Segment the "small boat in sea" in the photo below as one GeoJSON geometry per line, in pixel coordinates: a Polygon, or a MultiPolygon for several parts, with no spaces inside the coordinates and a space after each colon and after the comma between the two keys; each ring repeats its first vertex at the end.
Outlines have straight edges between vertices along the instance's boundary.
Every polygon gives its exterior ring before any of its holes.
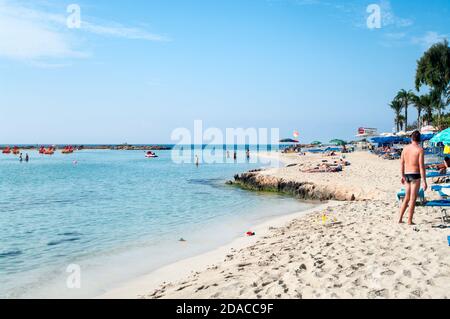
{"type": "Polygon", "coordinates": [[[148,152],[147,152],[145,157],[148,158],[158,158],[158,156],[154,153],[150,151],[148,152]]]}
{"type": "Polygon", "coordinates": [[[44,146],[41,146],[39,150],[39,154],[45,154],[46,150],[44,146]]]}
{"type": "Polygon", "coordinates": [[[11,148],[10,147],[6,147],[2,152],[4,154],[10,154],[11,152],[11,148]]]}
{"type": "Polygon", "coordinates": [[[44,153],[42,154],[47,155],[53,155],[55,152],[55,148],[53,147],[49,147],[48,149],[44,149],[44,153]]]}
{"type": "Polygon", "coordinates": [[[15,146],[12,151],[13,154],[15,155],[19,155],[20,153],[20,149],[16,146],[15,146]]]}
{"type": "Polygon", "coordinates": [[[67,146],[60,152],[63,154],[70,154],[74,152],[74,148],[71,146],[67,146]]]}

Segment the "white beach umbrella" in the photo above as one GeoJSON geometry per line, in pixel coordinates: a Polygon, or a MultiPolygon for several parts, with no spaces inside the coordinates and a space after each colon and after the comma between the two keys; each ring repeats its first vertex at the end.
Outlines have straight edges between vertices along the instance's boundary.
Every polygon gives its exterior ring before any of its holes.
{"type": "Polygon", "coordinates": [[[421,133],[434,133],[438,131],[438,129],[433,126],[429,125],[428,126],[424,126],[421,130],[421,133]]]}
{"type": "Polygon", "coordinates": [[[396,135],[392,133],[391,133],[381,133],[380,136],[387,137],[391,137],[396,135]]]}

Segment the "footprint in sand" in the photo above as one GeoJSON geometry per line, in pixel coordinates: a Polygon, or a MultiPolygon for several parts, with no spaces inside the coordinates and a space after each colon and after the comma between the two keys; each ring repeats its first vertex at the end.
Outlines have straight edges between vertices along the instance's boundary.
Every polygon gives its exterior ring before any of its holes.
{"type": "Polygon", "coordinates": [[[391,270],[389,270],[382,272],[381,275],[384,276],[391,276],[395,275],[395,272],[391,270]]]}
{"type": "Polygon", "coordinates": [[[382,289],[380,290],[373,290],[368,293],[368,298],[371,299],[377,299],[382,298],[386,299],[389,298],[389,293],[387,289],[382,289]]]}

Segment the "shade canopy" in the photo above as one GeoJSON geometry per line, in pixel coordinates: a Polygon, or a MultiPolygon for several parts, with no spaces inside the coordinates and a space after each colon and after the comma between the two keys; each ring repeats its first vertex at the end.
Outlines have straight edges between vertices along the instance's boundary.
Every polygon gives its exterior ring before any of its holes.
{"type": "Polygon", "coordinates": [[[421,140],[422,142],[427,141],[431,141],[429,140],[433,139],[436,134],[434,133],[425,133],[427,134],[422,133],[421,136],[421,140]]]}
{"type": "MultiPolygon", "coordinates": [[[[411,141],[410,137],[400,136],[383,136],[379,137],[371,138],[371,141],[376,144],[383,145],[400,144],[405,143],[403,144],[410,143],[411,141]]],[[[429,133],[431,134],[422,134],[421,137],[421,141],[423,142],[428,141],[433,139],[434,133],[429,133]]],[[[450,138],[449,141],[450,143],[450,138]]]]}
{"type": "Polygon", "coordinates": [[[450,145],[450,129],[447,129],[435,135],[430,141],[431,143],[435,143],[435,144],[439,143],[443,143],[445,145],[450,145]]]}
{"type": "Polygon", "coordinates": [[[403,138],[405,137],[395,136],[382,136],[384,137],[380,137],[372,138],[371,141],[376,144],[381,145],[386,145],[404,143],[409,142],[409,139],[403,138]]]}
{"type": "Polygon", "coordinates": [[[433,126],[430,125],[422,127],[421,132],[422,134],[435,133],[439,131],[438,129],[433,126]]]}
{"type": "Polygon", "coordinates": [[[298,140],[290,139],[283,139],[279,141],[281,142],[279,143],[299,143],[299,142],[298,140]]]}
{"type": "Polygon", "coordinates": [[[328,143],[333,144],[339,146],[343,146],[347,145],[347,142],[344,141],[339,139],[334,139],[332,140],[328,143]]]}

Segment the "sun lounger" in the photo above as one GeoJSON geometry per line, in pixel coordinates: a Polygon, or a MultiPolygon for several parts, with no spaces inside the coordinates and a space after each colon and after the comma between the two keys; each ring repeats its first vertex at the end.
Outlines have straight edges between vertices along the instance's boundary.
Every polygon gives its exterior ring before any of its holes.
{"type": "Polygon", "coordinates": [[[450,184],[446,184],[444,185],[432,185],[431,190],[436,191],[443,189],[450,189],[450,184]]]}
{"type": "Polygon", "coordinates": [[[442,199],[448,199],[450,196],[446,193],[443,192],[444,189],[449,189],[450,191],[450,185],[433,185],[431,188],[431,190],[437,192],[442,199]]]}
{"type": "MultiPolygon", "coordinates": [[[[399,202],[402,202],[406,195],[406,191],[404,188],[400,190],[401,191],[397,193],[397,198],[399,202]]],[[[423,189],[420,189],[418,195],[419,200],[422,204],[425,203],[425,193],[423,189]]]]}
{"type": "Polygon", "coordinates": [[[427,178],[431,178],[446,177],[450,177],[450,173],[442,174],[438,173],[440,172],[433,171],[435,172],[428,172],[426,176],[427,178]]]}
{"type": "Polygon", "coordinates": [[[342,148],[336,147],[329,147],[325,149],[324,152],[341,152],[342,150],[342,148]]]}
{"type": "Polygon", "coordinates": [[[433,150],[431,149],[425,149],[424,152],[425,155],[433,155],[437,153],[433,150]]]}
{"type": "Polygon", "coordinates": [[[309,149],[305,151],[308,151],[306,152],[313,153],[322,153],[325,151],[321,149],[309,149]]]}
{"type": "Polygon", "coordinates": [[[449,217],[447,213],[447,209],[450,209],[450,200],[436,200],[434,201],[430,201],[424,204],[425,207],[434,208],[436,207],[441,208],[441,219],[444,224],[445,225],[449,223],[449,217]]]}
{"type": "Polygon", "coordinates": [[[426,163],[425,166],[438,165],[440,165],[444,163],[442,162],[435,162],[433,163],[426,163]]]}

